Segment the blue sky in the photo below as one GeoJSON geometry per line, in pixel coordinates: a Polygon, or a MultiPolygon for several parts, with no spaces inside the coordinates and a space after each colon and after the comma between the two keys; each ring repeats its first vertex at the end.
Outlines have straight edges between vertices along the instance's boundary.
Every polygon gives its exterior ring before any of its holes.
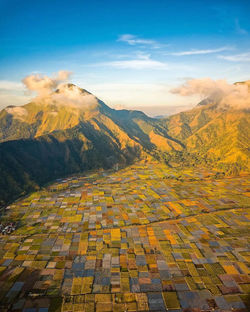
{"type": "Polygon", "coordinates": [[[31,73],[50,75],[60,70],[68,70],[73,72],[71,81],[92,92],[114,107],[125,106],[131,107],[144,106],[173,106],[193,104],[196,98],[185,98],[169,93],[170,89],[182,83],[186,78],[196,78],[209,77],[213,79],[226,79],[230,82],[250,79],[250,1],[246,0],[189,1],[145,0],[124,1],[120,0],[65,1],[49,0],[24,1],[16,0],[0,0],[0,107],[12,104],[24,104],[31,96],[25,92],[20,80],[31,73]]]}

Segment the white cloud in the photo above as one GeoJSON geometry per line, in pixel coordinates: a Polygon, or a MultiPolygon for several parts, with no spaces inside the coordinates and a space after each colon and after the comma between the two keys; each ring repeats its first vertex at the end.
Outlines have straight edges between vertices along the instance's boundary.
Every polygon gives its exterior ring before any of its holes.
{"type": "Polygon", "coordinates": [[[55,77],[42,76],[39,74],[34,75],[30,75],[24,78],[23,82],[28,89],[32,91],[36,91],[39,95],[32,101],[37,101],[46,105],[52,103],[56,105],[62,105],[74,107],[80,107],[86,109],[90,109],[95,108],[98,104],[97,100],[95,96],[84,91],[78,87],[72,84],[64,84],[65,81],[67,81],[71,73],[71,72],[60,70],[55,77]],[[53,92],[56,88],[58,92],[53,92]]]}
{"type": "Polygon", "coordinates": [[[110,66],[115,68],[126,69],[130,69],[141,70],[146,69],[161,70],[168,69],[168,65],[165,63],[160,61],[154,60],[151,58],[150,54],[138,54],[136,59],[124,60],[114,61],[103,63],[100,65],[110,66]]]}
{"type": "Polygon", "coordinates": [[[6,108],[6,110],[9,114],[14,115],[12,116],[16,119],[24,120],[23,119],[28,113],[26,109],[22,107],[18,106],[16,107],[10,107],[6,108]]]}
{"type": "Polygon", "coordinates": [[[246,52],[246,53],[237,54],[233,55],[219,55],[218,57],[221,59],[228,60],[226,61],[239,62],[250,62],[250,52],[246,52]]]}
{"type": "Polygon", "coordinates": [[[53,102],[58,105],[62,105],[74,107],[78,107],[90,110],[95,108],[98,104],[97,98],[93,95],[89,93],[83,91],[78,87],[74,85],[67,84],[65,85],[60,85],[58,88],[58,92],[56,92],[49,96],[47,100],[45,97],[45,103],[48,99],[48,103],[50,103],[52,98],[53,102]]]}
{"type": "Polygon", "coordinates": [[[139,38],[136,36],[129,34],[122,34],[118,39],[118,41],[125,42],[129,44],[130,45],[157,45],[157,42],[153,40],[147,39],[139,38]]]}
{"type": "Polygon", "coordinates": [[[205,98],[210,97],[216,100],[220,106],[229,106],[235,108],[250,108],[250,98],[249,87],[248,83],[242,84],[230,84],[225,80],[214,80],[210,78],[204,78],[200,79],[191,79],[179,87],[174,89],[170,90],[172,93],[177,94],[184,96],[200,95],[205,98]]]}
{"type": "Polygon", "coordinates": [[[62,70],[57,73],[57,76],[53,77],[43,76],[39,74],[34,74],[26,76],[22,81],[28,90],[37,92],[40,95],[44,95],[48,94],[54,90],[56,88],[63,82],[67,81],[71,73],[67,71],[62,70]]]}
{"type": "Polygon", "coordinates": [[[178,56],[196,55],[209,54],[216,53],[228,50],[230,50],[230,48],[228,47],[220,47],[222,48],[212,49],[205,49],[197,50],[193,49],[193,50],[184,51],[172,53],[171,55],[178,56]]]}
{"type": "MultiPolygon", "coordinates": [[[[81,107],[85,109],[91,109],[98,105],[97,99],[94,95],[90,94],[71,84],[63,84],[69,77],[70,73],[66,71],[59,71],[57,75],[53,77],[43,76],[39,74],[35,74],[27,76],[23,79],[23,81],[28,90],[37,92],[38,96],[34,98],[31,97],[31,93],[28,97],[24,95],[25,91],[23,84],[9,81],[0,81],[0,109],[10,105],[20,105],[27,104],[31,100],[47,105],[52,103],[59,105],[63,105],[77,107],[81,107]],[[56,88],[58,92],[53,92],[56,88]]],[[[7,111],[20,118],[24,115],[24,111],[19,108],[11,108],[7,111]]]]}

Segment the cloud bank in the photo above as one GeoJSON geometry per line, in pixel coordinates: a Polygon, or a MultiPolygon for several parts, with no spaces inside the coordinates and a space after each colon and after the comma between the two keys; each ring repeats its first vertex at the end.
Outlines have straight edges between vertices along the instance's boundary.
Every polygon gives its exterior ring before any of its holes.
{"type": "Polygon", "coordinates": [[[67,81],[71,74],[69,71],[60,70],[56,76],[51,78],[47,76],[43,76],[39,74],[33,74],[25,77],[22,81],[28,90],[37,92],[39,96],[42,96],[47,95],[53,91],[62,83],[67,81]]]}
{"type": "Polygon", "coordinates": [[[41,103],[45,105],[51,104],[59,106],[62,105],[73,107],[79,107],[88,110],[94,109],[98,104],[97,98],[93,95],[84,90],[83,90],[72,84],[64,84],[70,77],[71,73],[67,71],[61,70],[53,77],[43,76],[38,74],[34,75],[30,75],[26,77],[22,80],[28,90],[35,91],[38,95],[33,101],[41,103]],[[56,92],[52,92],[56,90],[56,92]]]}
{"type": "Polygon", "coordinates": [[[90,93],[86,92],[74,85],[69,85],[65,84],[67,85],[60,85],[58,88],[58,92],[52,94],[51,98],[56,104],[61,105],[71,106],[84,108],[85,109],[90,110],[94,109],[98,105],[98,101],[96,97],[90,93]]]}
{"type": "Polygon", "coordinates": [[[182,96],[186,96],[199,95],[206,98],[216,99],[220,107],[224,107],[228,106],[230,107],[239,109],[244,108],[250,108],[250,92],[249,94],[250,83],[246,83],[230,84],[225,80],[213,80],[210,78],[205,78],[201,79],[193,79],[189,80],[185,83],[179,87],[171,90],[171,93],[178,94],[182,96]]]}

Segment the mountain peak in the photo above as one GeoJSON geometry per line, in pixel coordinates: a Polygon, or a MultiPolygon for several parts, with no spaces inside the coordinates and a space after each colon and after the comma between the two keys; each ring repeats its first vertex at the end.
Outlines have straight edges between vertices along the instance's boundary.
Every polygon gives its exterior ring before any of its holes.
{"type": "Polygon", "coordinates": [[[81,88],[76,85],[72,83],[65,83],[67,84],[63,84],[58,87],[58,89],[54,92],[57,93],[61,93],[66,90],[69,91],[76,91],[76,90],[83,95],[86,94],[91,94],[90,92],[85,89],[81,88]]]}
{"type": "Polygon", "coordinates": [[[222,94],[218,93],[215,92],[215,93],[204,99],[197,104],[198,107],[202,106],[206,106],[208,105],[216,107],[222,99],[223,98],[222,94]]]}
{"type": "Polygon", "coordinates": [[[250,80],[236,82],[232,85],[227,84],[214,90],[210,95],[198,103],[198,107],[203,106],[213,108],[219,110],[249,110],[250,104],[250,80]]]}
{"type": "Polygon", "coordinates": [[[58,107],[62,107],[64,106],[69,108],[73,108],[82,110],[87,111],[91,110],[92,111],[97,109],[101,105],[99,100],[91,93],[86,90],[79,87],[72,83],[63,84],[59,85],[55,91],[44,97],[39,97],[35,100],[36,104],[47,105],[54,105],[58,107]]]}

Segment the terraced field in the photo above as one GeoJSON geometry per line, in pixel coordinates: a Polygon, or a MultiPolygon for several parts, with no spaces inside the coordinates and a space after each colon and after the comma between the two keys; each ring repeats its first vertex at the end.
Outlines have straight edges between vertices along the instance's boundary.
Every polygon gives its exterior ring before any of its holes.
{"type": "Polygon", "coordinates": [[[0,311],[23,311],[27,312],[64,311],[241,311],[247,311],[249,307],[250,279],[249,274],[249,224],[250,218],[249,201],[250,189],[248,176],[233,178],[216,178],[215,173],[200,169],[178,171],[157,163],[139,164],[117,171],[90,173],[85,176],[75,177],[59,180],[45,189],[16,202],[7,208],[1,219],[2,223],[15,222],[17,227],[10,235],[0,235],[0,311]]]}

